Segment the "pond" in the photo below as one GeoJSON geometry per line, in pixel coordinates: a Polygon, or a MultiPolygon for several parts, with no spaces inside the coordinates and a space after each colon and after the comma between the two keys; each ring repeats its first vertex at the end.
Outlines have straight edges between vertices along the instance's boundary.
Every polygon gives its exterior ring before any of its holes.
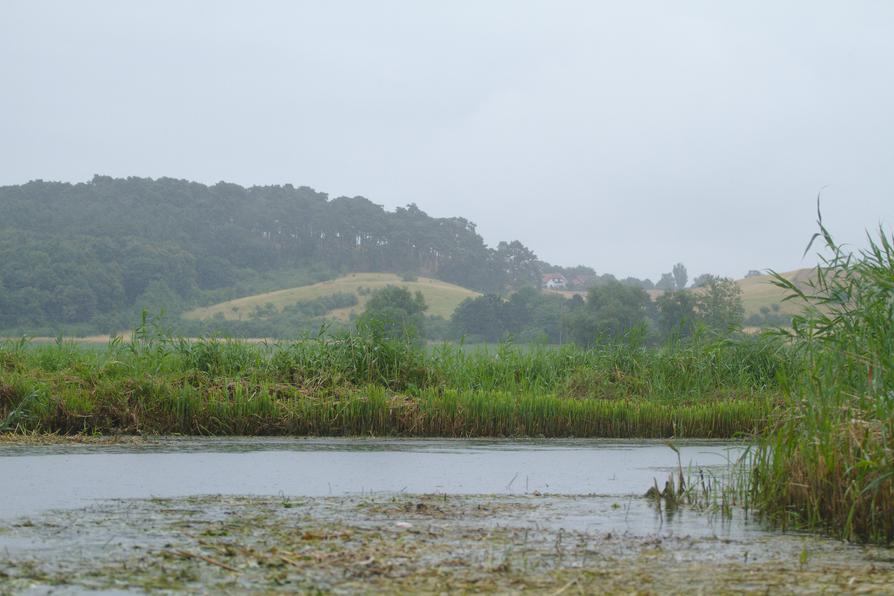
{"type": "MultiPolygon", "coordinates": [[[[553,440],[514,441],[496,440],[297,439],[279,438],[162,438],[118,445],[72,444],[40,445],[0,445],[0,477],[15,480],[0,485],[0,518],[33,514],[48,509],[84,506],[101,499],[122,498],[176,497],[213,494],[240,495],[337,496],[370,493],[508,494],[539,493],[620,497],[640,496],[657,480],[662,486],[669,473],[678,469],[677,454],[661,441],[553,440]]],[[[687,470],[701,468],[720,473],[745,450],[741,443],[693,441],[678,443],[682,464],[687,470]]]]}
{"type": "MultiPolygon", "coordinates": [[[[449,586],[472,590],[561,589],[569,582],[582,592],[592,591],[609,573],[618,590],[688,591],[696,583],[709,592],[722,586],[803,587],[819,590],[851,588],[885,591],[894,577],[894,564],[889,550],[855,547],[818,537],[770,531],[738,510],[730,517],[683,507],[669,511],[641,495],[679,469],[678,454],[662,441],[606,440],[451,440],[240,438],[154,438],[107,444],[0,444],[0,553],[0,586],[5,576],[13,586],[50,586],[75,593],[92,590],[245,590],[402,591],[420,586],[437,592],[449,586]]],[[[675,441],[687,477],[722,478],[747,447],[735,442],[675,441]]]]}

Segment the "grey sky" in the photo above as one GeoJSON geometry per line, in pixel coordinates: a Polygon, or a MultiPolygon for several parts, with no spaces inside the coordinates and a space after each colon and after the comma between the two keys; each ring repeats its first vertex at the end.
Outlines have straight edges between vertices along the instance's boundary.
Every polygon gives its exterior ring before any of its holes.
{"type": "Polygon", "coordinates": [[[815,193],[825,184],[824,217],[843,240],[860,242],[864,228],[894,221],[894,2],[496,2],[344,2],[53,2],[4,0],[0,8],[0,184],[17,184],[32,179],[83,181],[95,174],[182,177],[208,183],[225,180],[247,185],[293,183],[337,195],[363,195],[389,208],[415,202],[432,216],[460,215],[475,222],[488,243],[518,238],[551,263],[592,265],[597,271],[654,278],[682,260],[692,275],[711,271],[739,277],[751,268],[795,268],[813,228],[815,193]]]}

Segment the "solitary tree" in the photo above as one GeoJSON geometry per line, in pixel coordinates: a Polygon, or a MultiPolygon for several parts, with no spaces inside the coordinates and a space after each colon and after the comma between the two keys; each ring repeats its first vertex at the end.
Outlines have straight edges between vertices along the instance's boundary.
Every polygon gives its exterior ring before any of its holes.
{"type": "Polygon", "coordinates": [[[707,277],[698,295],[696,309],[700,319],[709,327],[717,331],[727,333],[741,328],[744,317],[744,309],[741,296],[741,290],[737,283],[731,279],[711,275],[707,277]]]}
{"type": "Polygon", "coordinates": [[[664,273],[657,284],[655,284],[655,288],[660,290],[667,291],[672,291],[676,288],[676,283],[674,277],[672,273],[664,273]]]}
{"type": "Polygon", "coordinates": [[[384,338],[402,340],[415,342],[424,337],[424,312],[427,308],[423,295],[418,291],[414,293],[403,287],[389,285],[372,293],[366,304],[365,310],[357,322],[358,329],[384,338]]]}
{"type": "Polygon", "coordinates": [[[696,298],[691,292],[674,292],[664,294],[656,300],[658,311],[658,321],[660,329],[664,338],[684,338],[692,335],[696,321],[696,298]]]}
{"type": "Polygon", "coordinates": [[[506,331],[505,318],[505,308],[503,300],[499,296],[492,294],[487,294],[473,298],[467,298],[457,306],[451,318],[451,328],[454,335],[458,336],[466,336],[483,339],[487,341],[499,341],[506,331]]]}
{"type": "Polygon", "coordinates": [[[681,263],[677,263],[672,270],[672,274],[674,279],[675,285],[675,290],[681,290],[685,288],[687,283],[688,277],[686,267],[681,263]]]}
{"type": "Polygon", "coordinates": [[[692,287],[697,288],[704,287],[710,280],[713,276],[710,274],[702,274],[695,277],[693,281],[692,287]]]}
{"type": "Polygon", "coordinates": [[[539,287],[541,282],[541,272],[536,254],[518,241],[500,242],[497,247],[496,256],[500,264],[504,269],[505,281],[508,286],[517,289],[527,286],[539,287]]]}

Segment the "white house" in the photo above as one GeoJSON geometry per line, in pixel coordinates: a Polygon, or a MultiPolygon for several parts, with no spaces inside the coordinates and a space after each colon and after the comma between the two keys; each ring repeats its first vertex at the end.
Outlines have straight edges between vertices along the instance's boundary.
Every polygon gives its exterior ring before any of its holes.
{"type": "Polygon", "coordinates": [[[549,274],[544,274],[542,278],[542,283],[545,288],[550,289],[565,289],[567,286],[567,280],[562,274],[556,273],[551,273],[549,274]]]}

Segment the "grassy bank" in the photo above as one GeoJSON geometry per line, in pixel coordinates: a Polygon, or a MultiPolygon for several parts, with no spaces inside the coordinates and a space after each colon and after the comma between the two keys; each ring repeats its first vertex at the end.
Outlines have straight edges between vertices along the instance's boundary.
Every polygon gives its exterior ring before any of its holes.
{"type": "Polygon", "coordinates": [[[836,244],[820,220],[821,234],[828,256],[821,264],[816,281],[802,289],[779,277],[777,281],[802,308],[803,314],[795,318],[789,339],[799,358],[808,364],[791,380],[784,416],[772,432],[768,433],[757,451],[749,488],[755,506],[767,519],[783,527],[822,529],[846,539],[887,543],[894,541],[894,246],[882,230],[867,250],[851,255],[836,244]]]}
{"type": "Polygon", "coordinates": [[[192,341],[152,338],[143,329],[132,342],[114,342],[105,350],[86,350],[70,344],[32,345],[21,341],[0,346],[0,430],[76,433],[294,434],[313,435],[624,437],[731,437],[764,429],[781,394],[778,379],[789,375],[790,361],[780,344],[764,340],[698,341],[658,349],[622,346],[583,350],[575,347],[522,349],[508,345],[472,351],[448,344],[431,350],[355,335],[314,339],[287,344],[259,345],[214,340],[192,341]]]}

